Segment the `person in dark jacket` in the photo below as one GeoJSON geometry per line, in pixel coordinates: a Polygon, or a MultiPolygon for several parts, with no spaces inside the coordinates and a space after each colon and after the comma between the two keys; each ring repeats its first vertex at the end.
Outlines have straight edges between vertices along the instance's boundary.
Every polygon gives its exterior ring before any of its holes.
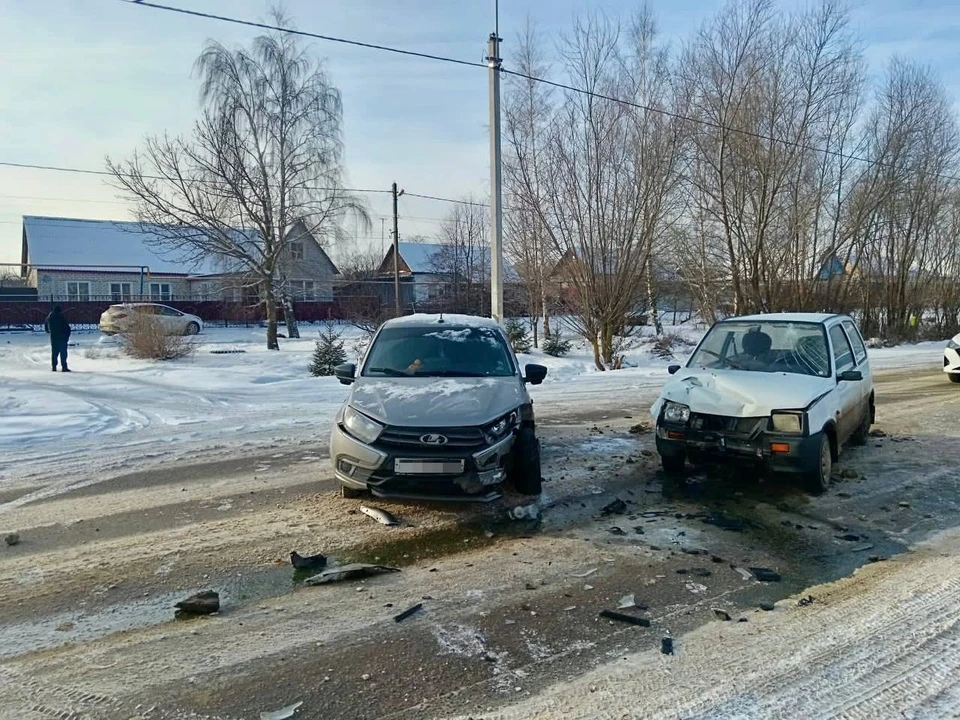
{"type": "Polygon", "coordinates": [[[46,319],[45,328],[50,337],[52,356],[52,369],[55,373],[57,369],[58,358],[63,372],[70,372],[67,366],[68,343],[71,333],[71,328],[60,306],[56,305],[46,319]]]}

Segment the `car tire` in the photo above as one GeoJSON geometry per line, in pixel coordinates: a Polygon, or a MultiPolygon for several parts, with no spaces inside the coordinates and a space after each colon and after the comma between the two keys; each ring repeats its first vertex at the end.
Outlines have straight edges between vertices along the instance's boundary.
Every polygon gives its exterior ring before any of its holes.
{"type": "Polygon", "coordinates": [[[341,484],[340,487],[340,496],[345,499],[358,499],[363,497],[365,491],[341,484]]]}
{"type": "Polygon", "coordinates": [[[850,444],[854,446],[865,446],[868,442],[871,423],[872,411],[869,401],[864,410],[864,417],[860,424],[850,438],[850,444]]]}
{"type": "Polygon", "coordinates": [[[511,480],[514,487],[519,493],[526,495],[540,495],[542,491],[540,444],[533,427],[522,427],[517,433],[512,452],[511,480]]]}
{"type": "Polygon", "coordinates": [[[200,332],[200,326],[195,322],[190,322],[187,326],[185,331],[185,335],[191,336],[196,335],[200,332]]]}
{"type": "Polygon", "coordinates": [[[832,451],[829,437],[825,431],[820,436],[820,441],[816,458],[816,466],[805,473],[806,484],[809,491],[814,494],[821,494],[829,488],[833,468],[832,451]]]}
{"type": "Polygon", "coordinates": [[[675,455],[661,455],[661,464],[664,474],[673,480],[681,479],[685,476],[686,456],[683,452],[675,455]]]}
{"type": "Polygon", "coordinates": [[[960,384],[960,373],[951,373],[947,375],[950,381],[950,382],[960,384]]]}

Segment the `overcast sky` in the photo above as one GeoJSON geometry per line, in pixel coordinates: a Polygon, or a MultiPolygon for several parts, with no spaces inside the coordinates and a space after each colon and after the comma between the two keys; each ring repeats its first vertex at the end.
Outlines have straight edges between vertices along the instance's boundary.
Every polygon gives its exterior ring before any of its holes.
{"type": "MultiPolygon", "coordinates": [[[[105,156],[124,158],[147,134],[184,132],[198,113],[196,78],[191,76],[192,62],[206,39],[213,38],[230,46],[249,42],[256,30],[108,0],[0,0],[0,25],[4,30],[0,53],[0,161],[103,169],[105,156]]],[[[489,188],[487,71],[316,41],[314,46],[343,95],[349,186],[388,189],[393,180],[410,192],[456,197],[471,193],[483,200],[489,188]]],[[[287,0],[285,7],[300,29],[481,62],[493,24],[493,0],[287,0]]],[[[954,0],[866,0],[853,6],[854,27],[863,37],[871,73],[880,73],[886,59],[896,52],[930,64],[941,74],[955,102],[960,96],[960,9],[954,0]]],[[[129,209],[99,177],[0,167],[0,262],[19,262],[22,214],[131,220],[129,209]]],[[[625,17],[640,4],[623,0],[500,0],[500,29],[506,66],[517,35],[529,14],[550,36],[564,31],[576,12],[598,7],[625,17]]],[[[683,40],[722,5],[721,0],[649,0],[665,38],[683,40]]],[[[432,235],[448,208],[447,204],[401,198],[401,236],[432,235]]],[[[254,20],[264,19],[269,4],[263,0],[169,0],[169,4],[254,20]]],[[[360,241],[380,244],[381,221],[390,212],[388,195],[369,195],[375,229],[360,241]]],[[[783,1],[785,11],[801,4],[783,1]]]]}

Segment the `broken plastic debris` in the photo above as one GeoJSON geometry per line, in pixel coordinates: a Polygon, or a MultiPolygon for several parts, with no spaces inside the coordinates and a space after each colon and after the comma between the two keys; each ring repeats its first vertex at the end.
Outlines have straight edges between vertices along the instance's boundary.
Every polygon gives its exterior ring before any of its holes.
{"type": "Polygon", "coordinates": [[[517,506],[511,509],[508,514],[512,519],[517,520],[529,519],[534,520],[539,517],[539,507],[535,504],[531,504],[526,506],[517,506]]]}
{"type": "Polygon", "coordinates": [[[713,612],[718,619],[724,621],[731,621],[731,617],[729,613],[722,609],[718,608],[713,608],[713,612]]]}
{"type": "Polygon", "coordinates": [[[290,560],[293,567],[297,570],[319,570],[325,567],[327,563],[327,559],[324,555],[319,554],[308,556],[301,556],[295,551],[290,552],[290,560]]]}
{"type": "Polygon", "coordinates": [[[631,593],[620,598],[619,603],[618,601],[617,609],[626,609],[636,607],[635,594],[631,593]]]}
{"type": "Polygon", "coordinates": [[[577,578],[585,578],[597,572],[598,568],[594,568],[581,572],[571,573],[571,576],[577,578]]]}
{"type": "Polygon", "coordinates": [[[750,567],[749,570],[758,581],[765,582],[780,582],[781,578],[780,574],[772,570],[765,568],[750,567]]]}
{"type": "Polygon", "coordinates": [[[629,615],[609,610],[601,610],[598,616],[608,619],[626,623],[642,627],[651,627],[651,621],[646,618],[629,615]]]}
{"type": "Polygon", "coordinates": [[[753,580],[754,576],[750,572],[744,568],[733,566],[733,569],[738,573],[746,580],[753,580]]]}
{"type": "Polygon", "coordinates": [[[260,720],[287,720],[295,715],[296,711],[303,705],[303,701],[299,701],[299,702],[272,712],[260,712],[260,720]]]}
{"type": "Polygon", "coordinates": [[[423,603],[418,603],[413,606],[395,616],[394,617],[394,622],[399,623],[411,616],[417,612],[423,607],[423,603]]]}
{"type": "Polygon", "coordinates": [[[189,614],[211,614],[219,611],[220,604],[219,595],[216,591],[207,590],[195,594],[181,601],[175,603],[175,607],[181,612],[189,614]]]}
{"type": "Polygon", "coordinates": [[[690,592],[694,594],[701,594],[707,592],[708,588],[704,585],[697,583],[691,582],[685,583],[685,588],[690,592]]]}
{"type": "Polygon", "coordinates": [[[360,505],[359,509],[364,514],[372,518],[381,524],[388,526],[394,526],[399,525],[398,520],[390,513],[382,509],[370,507],[364,505],[360,505]]]}
{"type": "Polygon", "coordinates": [[[348,579],[366,577],[380,574],[400,572],[399,568],[395,568],[381,565],[359,564],[346,565],[328,569],[305,580],[306,585],[318,585],[342,581],[348,579]]]}
{"type": "Polygon", "coordinates": [[[673,639],[669,637],[666,637],[661,639],[661,653],[665,655],[674,655],[674,644],[673,639]]]}
{"type": "Polygon", "coordinates": [[[600,509],[600,514],[604,516],[612,514],[623,514],[627,509],[626,503],[621,498],[617,498],[600,509]]]}

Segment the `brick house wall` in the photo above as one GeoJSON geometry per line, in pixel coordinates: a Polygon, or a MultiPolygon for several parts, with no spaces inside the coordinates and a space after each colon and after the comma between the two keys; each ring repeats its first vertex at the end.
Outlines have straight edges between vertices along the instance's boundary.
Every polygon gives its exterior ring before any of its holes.
{"type": "Polygon", "coordinates": [[[144,300],[161,302],[189,298],[191,294],[189,282],[185,276],[159,275],[141,275],[137,273],[55,270],[38,269],[31,272],[33,283],[37,290],[39,299],[45,301],[69,301],[100,300],[115,302],[144,300]]]}

